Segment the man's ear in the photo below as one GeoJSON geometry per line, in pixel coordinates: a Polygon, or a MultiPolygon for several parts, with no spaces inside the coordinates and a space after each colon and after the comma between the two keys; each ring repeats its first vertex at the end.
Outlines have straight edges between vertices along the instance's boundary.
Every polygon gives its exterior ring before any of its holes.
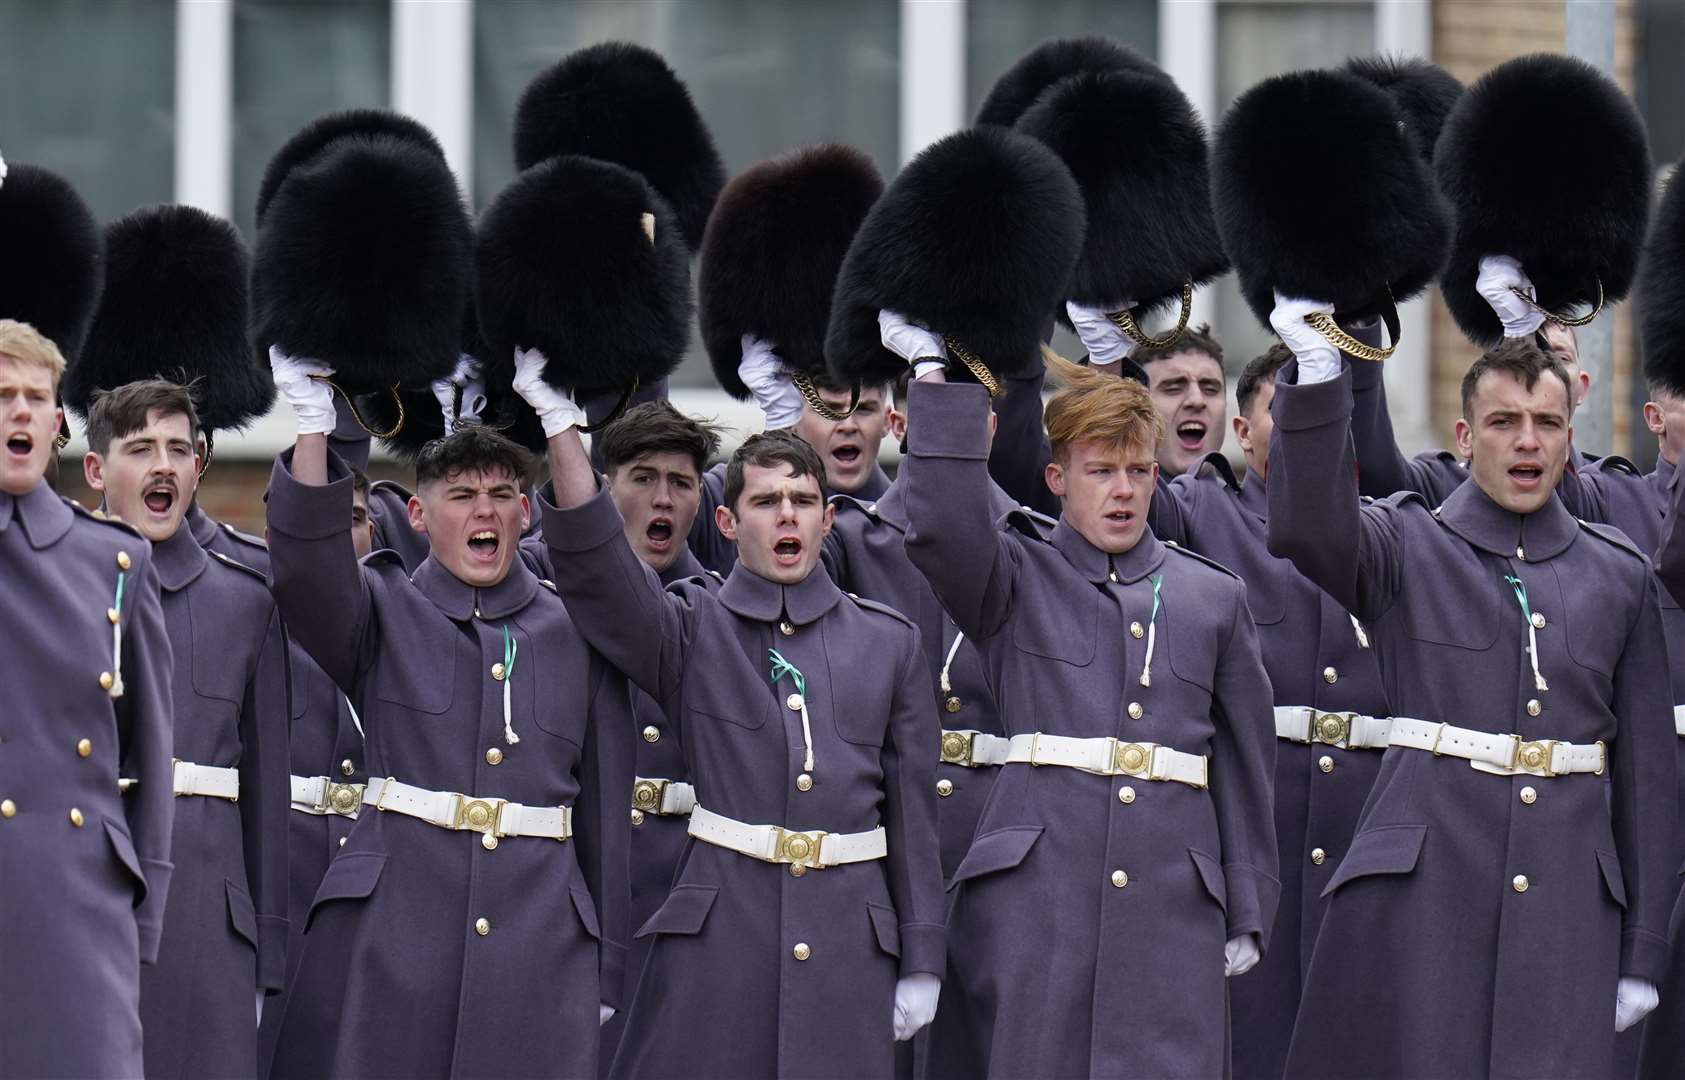
{"type": "Polygon", "coordinates": [[[715,518],[716,526],[723,537],[728,540],[736,542],[737,538],[736,524],[734,515],[729,507],[722,505],[715,507],[715,518]]]}
{"type": "Polygon", "coordinates": [[[1253,449],[1251,438],[1251,425],[1248,419],[1242,415],[1236,415],[1231,420],[1237,443],[1244,453],[1250,453],[1253,449]]]}
{"type": "Polygon", "coordinates": [[[419,496],[412,495],[407,503],[408,522],[413,531],[423,535],[427,535],[424,506],[419,496]]]}
{"type": "Polygon", "coordinates": [[[1063,466],[1058,462],[1050,460],[1044,468],[1044,480],[1051,493],[1061,498],[1066,495],[1066,480],[1063,466]]]}
{"type": "Polygon", "coordinates": [[[1460,457],[1466,461],[1472,457],[1472,427],[1466,419],[1460,418],[1456,421],[1454,435],[1457,452],[1460,457]]]}
{"type": "Polygon", "coordinates": [[[519,497],[521,512],[521,532],[524,534],[530,526],[531,522],[531,509],[530,500],[527,494],[523,491],[519,497]]]}
{"type": "Polygon", "coordinates": [[[835,509],[834,505],[827,503],[824,509],[822,520],[821,538],[827,536],[831,530],[834,520],[834,513],[835,509]]]}
{"type": "Polygon", "coordinates": [[[1658,437],[1665,435],[1665,417],[1661,406],[1653,401],[1646,401],[1643,407],[1643,417],[1647,430],[1652,434],[1658,437]]]}
{"type": "Polygon", "coordinates": [[[898,443],[902,442],[906,437],[907,425],[907,419],[905,414],[892,405],[886,409],[886,428],[889,435],[898,443]]]}
{"type": "Polygon", "coordinates": [[[90,489],[103,495],[105,488],[103,481],[103,460],[97,453],[90,451],[85,454],[83,463],[85,479],[90,489]]]}

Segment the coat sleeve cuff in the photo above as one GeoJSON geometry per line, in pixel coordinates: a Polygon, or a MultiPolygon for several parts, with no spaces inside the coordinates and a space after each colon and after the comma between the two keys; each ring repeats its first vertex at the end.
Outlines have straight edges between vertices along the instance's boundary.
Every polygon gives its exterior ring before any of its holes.
{"type": "Polygon", "coordinates": [[[1268,951],[1270,931],[1279,902],[1281,887],[1277,879],[1249,864],[1229,864],[1224,866],[1225,904],[1228,940],[1247,933],[1259,935],[1260,951],[1268,951]]]}
{"type": "Polygon", "coordinates": [[[1659,985],[1663,980],[1668,968],[1668,944],[1665,937],[1641,928],[1636,928],[1623,931],[1622,940],[1621,961],[1619,972],[1622,976],[1644,979],[1659,985]]]}
{"type": "Polygon", "coordinates": [[[173,862],[141,858],[140,861],[146,881],[146,899],[136,911],[140,961],[147,964],[156,963],[160,943],[165,905],[173,872],[173,862]]]}
{"type": "Polygon", "coordinates": [[[563,553],[580,553],[596,549],[622,533],[624,523],[605,486],[600,484],[597,493],[590,500],[566,510],[556,507],[542,491],[538,495],[544,541],[551,549],[563,553]]]}
{"type": "Polygon", "coordinates": [[[1275,403],[1272,410],[1276,426],[1286,431],[1311,429],[1348,420],[1353,410],[1352,382],[1353,378],[1351,367],[1347,363],[1338,376],[1320,383],[1297,385],[1297,361],[1292,361],[1283,368],[1277,384],[1275,403]]]}
{"type": "Polygon", "coordinates": [[[599,995],[601,1003],[623,1012],[626,1007],[625,997],[626,975],[628,950],[623,944],[603,940],[600,944],[599,995]]]}
{"type": "Polygon", "coordinates": [[[977,384],[939,384],[915,382],[909,389],[908,412],[918,411],[918,426],[910,429],[909,445],[912,456],[987,461],[990,449],[989,425],[991,414],[987,392],[977,384]]]}
{"type": "Polygon", "coordinates": [[[945,927],[939,924],[921,923],[904,923],[899,926],[900,947],[901,951],[899,973],[902,978],[917,973],[933,974],[940,979],[945,975],[946,955],[945,927]]]}
{"type": "Polygon", "coordinates": [[[291,472],[292,452],[290,448],[278,455],[273,470],[268,498],[267,523],[269,528],[301,540],[320,540],[348,531],[351,523],[352,483],[349,471],[342,460],[330,451],[328,458],[329,483],[322,486],[308,485],[295,480],[291,472]]]}
{"type": "Polygon", "coordinates": [[[258,914],[256,918],[258,933],[258,953],[257,982],[258,988],[268,991],[278,992],[284,987],[285,958],[289,927],[288,917],[258,914]]]}

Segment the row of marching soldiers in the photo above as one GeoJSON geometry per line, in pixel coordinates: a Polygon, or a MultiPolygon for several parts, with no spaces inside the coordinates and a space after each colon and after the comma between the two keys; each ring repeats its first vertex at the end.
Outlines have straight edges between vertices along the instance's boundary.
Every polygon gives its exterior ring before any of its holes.
{"type": "Polygon", "coordinates": [[[1130,50],[1092,38],[1044,44],[1000,77],[973,127],[931,145],[886,185],[867,156],[835,144],[800,149],[726,178],[706,127],[676,75],[647,49],[611,43],[570,54],[528,87],[515,117],[517,178],[473,222],[433,137],[412,120],[372,110],[326,116],[282,147],[262,181],[251,255],[229,224],[184,206],[146,209],[101,229],[62,179],[16,164],[0,180],[0,567],[0,897],[0,1076],[551,1076],[1670,1077],[1685,1056],[1685,935],[1669,932],[1681,853],[1677,754],[1685,728],[1685,532],[1675,536],[1685,429],[1685,184],[1672,183],[1652,219],[1648,143],[1631,101],[1592,68],[1554,55],[1510,61],[1466,89],[1433,65],[1378,60],[1269,78],[1238,98],[1211,139],[1174,83],[1130,50]],[[1394,443],[1381,371],[1398,340],[1396,305],[1437,282],[1462,330],[1485,350],[1464,379],[1456,449],[1406,460],[1394,443]],[[1574,449],[1571,412],[1589,390],[1572,330],[1636,289],[1657,470],[1574,449]],[[262,416],[280,394],[298,426],[268,485],[266,540],[211,520],[194,498],[216,436],[262,416]],[[1281,340],[1241,372],[1232,427],[1245,470],[1228,463],[1221,346],[1188,321],[1192,291],[1234,268],[1247,305],[1281,340]],[[722,388],[762,409],[766,428],[718,462],[719,432],[664,401],[691,332],[693,255],[701,336],[722,388]],[[85,423],[90,511],[46,484],[64,405],[85,423]],[[364,477],[372,438],[415,465],[415,492],[364,477]],[[1046,348],[1057,319],[1088,353],[1075,365],[1046,348]],[[893,482],[876,461],[886,434],[904,451],[893,482]]]}

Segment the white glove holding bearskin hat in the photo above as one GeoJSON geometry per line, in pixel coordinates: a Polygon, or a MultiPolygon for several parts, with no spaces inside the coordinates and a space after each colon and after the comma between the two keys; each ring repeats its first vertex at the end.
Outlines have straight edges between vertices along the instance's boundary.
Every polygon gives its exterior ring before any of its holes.
{"type": "Polygon", "coordinates": [[[1536,298],[1535,286],[1516,259],[1503,255],[1481,257],[1475,284],[1476,291],[1491,307],[1500,320],[1505,338],[1528,337],[1539,330],[1546,320],[1544,314],[1527,300],[1536,298]]]}
{"type": "Polygon", "coordinates": [[[908,320],[905,316],[891,310],[880,310],[878,318],[881,342],[884,347],[913,366],[915,379],[920,378],[934,370],[945,369],[947,362],[947,351],[940,337],[931,331],[908,320]]]}
{"type": "Polygon", "coordinates": [[[335,370],[320,361],[289,356],[278,346],[271,345],[269,352],[272,374],[277,390],[295,414],[298,435],[333,434],[337,421],[332,389],[325,380],[333,376],[335,370]]]}
{"type": "Polygon", "coordinates": [[[517,349],[515,353],[515,373],[511,385],[516,392],[537,414],[547,439],[556,437],[575,427],[584,426],[587,421],[584,409],[576,403],[571,393],[560,391],[544,380],[543,373],[548,362],[544,353],[536,349],[517,349]]]}
{"type": "Polygon", "coordinates": [[[1334,304],[1328,301],[1286,297],[1275,291],[1275,305],[1270,314],[1270,324],[1284,344],[1293,352],[1298,362],[1298,383],[1304,385],[1328,381],[1338,375],[1341,369],[1340,351],[1306,321],[1307,316],[1316,313],[1333,314],[1334,304]]]}
{"type": "Polygon", "coordinates": [[[1090,365],[1107,366],[1119,363],[1130,356],[1134,344],[1110,318],[1107,313],[1125,311],[1135,306],[1132,301],[1126,301],[1104,306],[1088,306],[1067,299],[1066,310],[1071,322],[1088,354],[1090,365]]]}
{"type": "Polygon", "coordinates": [[[741,359],[736,372],[765,416],[765,430],[772,431],[794,426],[802,416],[803,400],[792,378],[777,355],[773,343],[750,334],[743,334],[740,339],[741,359]]]}

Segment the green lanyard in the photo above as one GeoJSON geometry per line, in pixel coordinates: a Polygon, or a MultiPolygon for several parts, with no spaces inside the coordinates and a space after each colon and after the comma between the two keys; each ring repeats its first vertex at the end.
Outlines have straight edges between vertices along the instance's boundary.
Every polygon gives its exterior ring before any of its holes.
{"type": "Polygon", "coordinates": [[[1528,637],[1528,650],[1536,689],[1540,692],[1548,691],[1548,685],[1540,670],[1539,665],[1536,627],[1530,606],[1525,585],[1518,577],[1505,575],[1505,581],[1509,583],[1520,607],[1526,624],[1528,637]]]}
{"type": "Polygon", "coordinates": [[[1148,626],[1146,654],[1142,673],[1139,682],[1144,687],[1150,687],[1151,683],[1150,671],[1155,647],[1156,635],[1156,618],[1160,608],[1160,593],[1163,582],[1163,574],[1158,574],[1151,578],[1153,589],[1153,604],[1148,626]]]}
{"type": "Polygon", "coordinates": [[[800,699],[799,712],[801,720],[804,740],[804,769],[809,772],[814,771],[815,765],[811,728],[806,701],[805,679],[801,671],[786,659],[774,648],[769,648],[769,657],[772,662],[770,680],[774,685],[787,674],[794,684],[800,699]]]}

